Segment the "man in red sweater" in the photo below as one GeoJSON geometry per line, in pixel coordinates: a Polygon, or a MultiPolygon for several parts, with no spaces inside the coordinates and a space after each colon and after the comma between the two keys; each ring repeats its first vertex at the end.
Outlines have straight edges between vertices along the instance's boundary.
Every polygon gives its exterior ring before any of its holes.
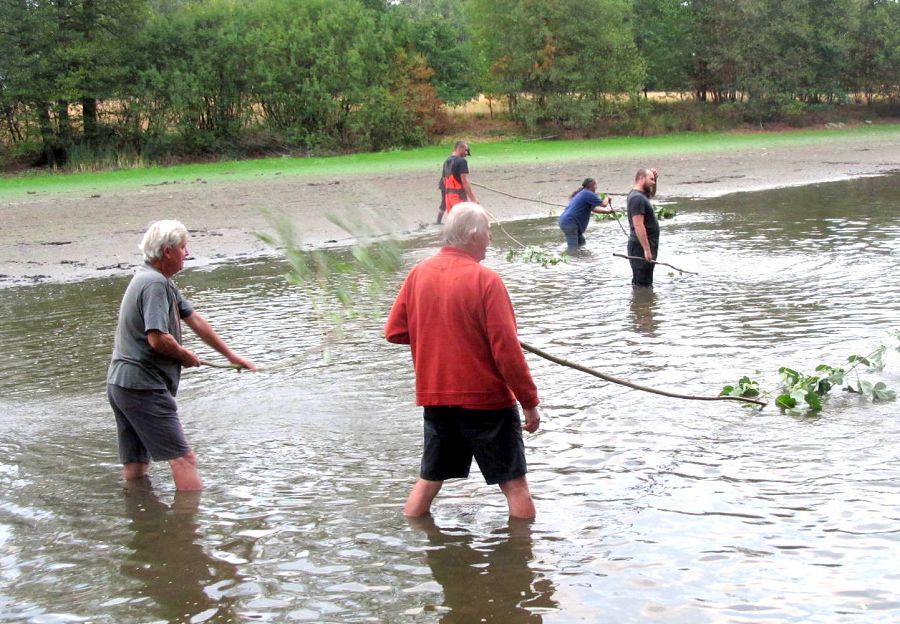
{"type": "Polygon", "coordinates": [[[510,517],[533,518],[535,510],[525,475],[527,471],[521,428],[533,433],[540,425],[539,396],[518,340],[514,312],[506,287],[497,273],[481,265],[491,238],[489,217],[479,204],[465,202],[455,205],[444,224],[445,247],[410,271],[393,305],[384,330],[387,341],[410,345],[416,380],[416,403],[424,407],[424,447],[420,475],[407,498],[404,513],[411,517],[425,515],[446,479],[468,477],[473,456],[488,484],[498,484],[508,500],[510,517]],[[516,402],[521,403],[526,421],[522,426],[516,402]]]}

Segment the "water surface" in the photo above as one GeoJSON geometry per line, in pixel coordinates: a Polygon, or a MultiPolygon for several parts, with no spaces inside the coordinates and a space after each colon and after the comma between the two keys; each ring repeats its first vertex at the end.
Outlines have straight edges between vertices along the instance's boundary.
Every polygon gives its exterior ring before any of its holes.
{"type": "MultiPolygon", "coordinates": [[[[897,559],[900,552],[900,432],[896,403],[876,403],[836,391],[820,416],[669,399],[616,386],[528,355],[543,400],[544,422],[525,442],[539,517],[534,523],[508,523],[503,495],[477,478],[446,484],[430,519],[409,524],[399,512],[418,466],[421,426],[407,349],[383,342],[380,330],[391,296],[380,302],[381,319],[350,322],[344,338],[326,344],[307,300],[283,281],[279,262],[258,261],[185,272],[176,281],[233,346],[270,369],[255,375],[208,369],[186,371],[178,398],[187,434],[199,455],[207,490],[200,496],[175,494],[166,466],[154,466],[151,481],[123,490],[119,479],[112,416],[104,399],[104,380],[118,304],[128,278],[4,289],[0,298],[0,622],[471,622],[483,619],[507,622],[892,622],[900,618],[897,559]]],[[[546,267],[505,261],[512,244],[498,228],[486,263],[502,273],[515,303],[522,339],[560,356],[642,384],[692,394],[713,395],[746,373],[774,392],[780,365],[810,372],[821,362],[841,366],[848,355],[871,353],[897,326],[900,177],[893,176],[676,203],[678,217],[663,222],[660,259],[701,274],[684,276],[659,266],[655,290],[631,291],[628,262],[610,254],[624,251],[624,236],[613,221],[589,226],[587,252],[569,264],[546,267]]],[[[565,245],[553,218],[506,224],[515,238],[558,252],[565,245]]],[[[436,237],[408,242],[405,268],[436,250],[436,237]]],[[[883,372],[862,375],[900,387],[896,356],[883,372]]]]}

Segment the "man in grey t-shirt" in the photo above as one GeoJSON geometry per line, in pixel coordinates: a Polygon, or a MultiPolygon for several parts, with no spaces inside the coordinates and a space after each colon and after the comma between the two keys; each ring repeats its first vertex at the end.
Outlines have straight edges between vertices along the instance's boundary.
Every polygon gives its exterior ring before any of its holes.
{"type": "Polygon", "coordinates": [[[197,468],[197,459],[187,442],[179,419],[175,400],[182,366],[200,366],[200,361],[196,354],[182,346],[181,319],[205,342],[241,368],[257,370],[253,363],[236,354],[183,296],[170,278],[182,270],[187,253],[187,229],[178,221],[166,220],[153,223],[146,232],[140,245],[146,263],[139,268],[125,292],[120,308],[113,353],[107,377],[108,396],[117,421],[119,454],[125,480],[135,480],[147,476],[150,460],[169,462],[177,490],[200,490],[202,484],[197,468]]]}

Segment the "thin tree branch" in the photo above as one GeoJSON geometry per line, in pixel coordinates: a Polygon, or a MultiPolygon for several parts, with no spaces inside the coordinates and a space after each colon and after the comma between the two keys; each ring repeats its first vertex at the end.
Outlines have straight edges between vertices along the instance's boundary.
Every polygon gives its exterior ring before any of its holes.
{"type": "Polygon", "coordinates": [[[737,401],[755,404],[761,406],[768,405],[764,401],[745,397],[723,396],[699,396],[674,393],[640,385],[623,379],[608,375],[584,366],[552,355],[527,343],[520,341],[520,345],[525,350],[557,364],[575,369],[594,376],[609,382],[621,385],[638,390],[673,398],[704,401],[737,401]]]}
{"type": "Polygon", "coordinates": [[[631,260],[638,260],[652,264],[657,264],[667,266],[681,273],[686,273],[695,275],[699,273],[681,269],[670,264],[664,262],[652,261],[647,261],[645,258],[641,257],[613,253],[612,255],[624,258],[631,260]]]}

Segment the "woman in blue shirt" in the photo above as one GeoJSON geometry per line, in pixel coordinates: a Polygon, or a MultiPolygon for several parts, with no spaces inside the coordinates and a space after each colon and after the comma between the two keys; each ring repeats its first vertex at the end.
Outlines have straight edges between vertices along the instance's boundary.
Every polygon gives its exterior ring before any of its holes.
{"type": "Polygon", "coordinates": [[[610,214],[615,211],[610,206],[610,199],[606,195],[602,200],[596,191],[598,185],[593,178],[586,178],[580,187],[570,195],[570,200],[566,208],[561,215],[559,221],[559,226],[565,235],[567,244],[567,252],[571,253],[587,243],[583,235],[587,227],[592,213],[605,214],[610,214]]]}

